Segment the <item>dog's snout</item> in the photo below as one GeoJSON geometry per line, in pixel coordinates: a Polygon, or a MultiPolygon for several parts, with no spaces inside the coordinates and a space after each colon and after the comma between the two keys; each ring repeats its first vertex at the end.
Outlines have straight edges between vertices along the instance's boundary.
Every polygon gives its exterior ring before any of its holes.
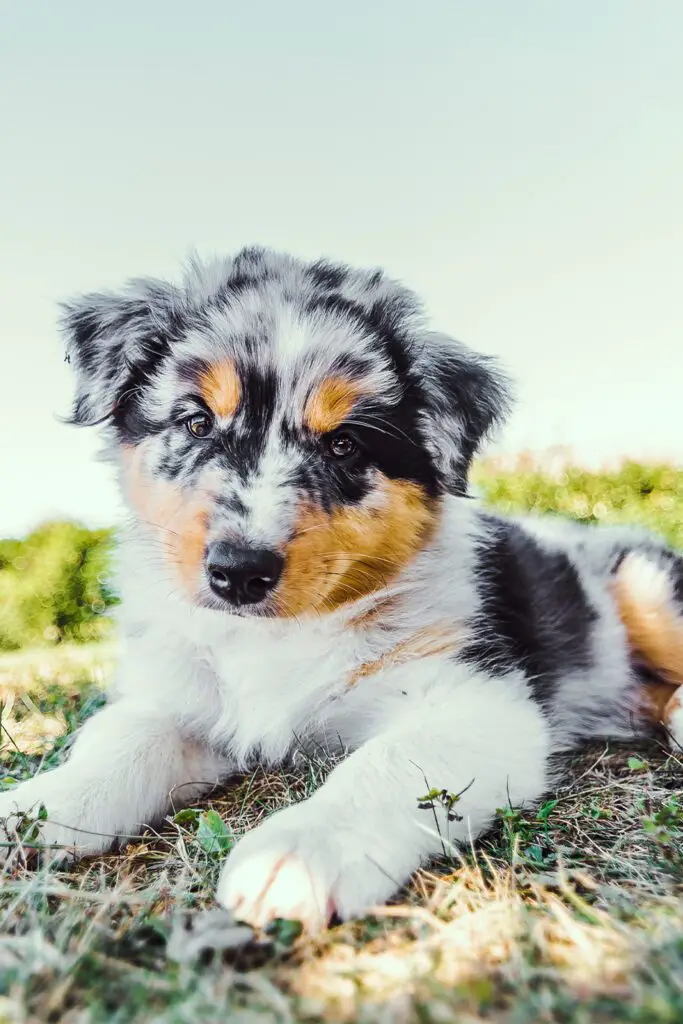
{"type": "Polygon", "coordinates": [[[216,542],[209,547],[206,559],[206,569],[210,587],[215,594],[234,605],[255,604],[263,600],[276,585],[282,572],[284,560],[278,553],[262,549],[247,549],[236,547],[226,542],[216,542]]]}

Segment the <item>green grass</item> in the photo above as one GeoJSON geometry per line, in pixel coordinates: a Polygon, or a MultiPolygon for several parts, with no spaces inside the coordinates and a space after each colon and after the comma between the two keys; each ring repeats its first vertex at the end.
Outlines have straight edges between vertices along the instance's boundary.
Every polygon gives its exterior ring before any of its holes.
{"type": "MultiPolygon", "coordinates": [[[[118,854],[94,859],[68,870],[6,868],[0,887],[0,1022],[193,1022],[309,1020],[459,1022],[555,1021],[576,1024],[608,1021],[674,1024],[683,1020],[683,754],[671,754],[657,746],[604,746],[579,751],[568,769],[565,782],[534,814],[503,807],[495,828],[474,848],[418,874],[394,904],[373,916],[335,928],[314,941],[300,936],[290,923],[263,937],[233,926],[213,906],[212,895],[222,858],[236,839],[274,809],[301,798],[321,783],[329,765],[305,757],[293,772],[270,774],[258,771],[190,813],[182,813],[118,854]]],[[[4,705],[0,762],[4,775],[20,778],[60,762],[75,726],[97,708],[113,660],[110,648],[63,646],[0,657],[0,696],[4,705]]],[[[507,473],[499,466],[479,467],[478,485],[503,507],[568,510],[595,518],[642,522],[680,544],[683,518],[683,472],[627,468],[628,480],[564,470],[559,479],[522,464],[507,473]]]]}

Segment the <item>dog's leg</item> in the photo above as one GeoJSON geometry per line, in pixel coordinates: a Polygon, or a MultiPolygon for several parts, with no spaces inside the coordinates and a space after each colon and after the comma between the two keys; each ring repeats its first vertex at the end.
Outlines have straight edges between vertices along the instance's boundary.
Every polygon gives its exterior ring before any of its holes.
{"type": "Polygon", "coordinates": [[[662,722],[667,731],[672,749],[679,754],[683,749],[683,686],[679,686],[673,692],[669,698],[664,708],[662,718],[662,722]]]}
{"type": "Polygon", "coordinates": [[[673,556],[669,562],[658,561],[646,553],[634,551],[626,555],[616,575],[612,589],[632,653],[655,674],[656,680],[643,685],[642,703],[647,716],[667,729],[673,747],[680,750],[683,745],[683,628],[683,604],[679,592],[683,587],[683,559],[673,556]]]}
{"type": "Polygon", "coordinates": [[[77,738],[70,756],[64,765],[8,789],[0,794],[0,846],[3,840],[2,821],[8,838],[3,847],[5,854],[14,839],[21,838],[22,814],[34,815],[42,803],[48,814],[40,827],[39,845],[61,848],[76,856],[100,852],[110,848],[115,837],[138,835],[144,825],[158,820],[173,806],[182,806],[210,787],[224,771],[225,765],[204,747],[183,739],[174,723],[163,716],[140,711],[132,702],[122,700],[105,708],[86,723],[77,738]]]}
{"type": "MultiPolygon", "coordinates": [[[[550,733],[542,714],[528,696],[521,678],[495,680],[479,677],[462,679],[457,665],[442,665],[438,684],[420,699],[407,699],[404,710],[383,733],[373,737],[335,768],[322,788],[304,802],[278,812],[244,838],[231,853],[219,885],[218,899],[240,918],[260,927],[275,917],[301,919],[312,931],[323,926],[335,910],[342,918],[357,915],[391,896],[424,861],[480,833],[510,799],[516,806],[537,800],[546,788],[550,733]],[[431,788],[461,795],[448,815],[447,801],[422,800],[431,788]]],[[[416,664],[408,669],[414,674],[430,667],[416,664]]],[[[396,672],[396,686],[404,680],[396,672]]]]}

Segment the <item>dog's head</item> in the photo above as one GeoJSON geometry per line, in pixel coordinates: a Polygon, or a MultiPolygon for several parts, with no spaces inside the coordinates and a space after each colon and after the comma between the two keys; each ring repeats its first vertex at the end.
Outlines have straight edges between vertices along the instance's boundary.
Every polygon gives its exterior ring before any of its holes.
{"type": "Polygon", "coordinates": [[[78,375],[73,421],[79,424],[106,424],[121,458],[126,496],[140,527],[153,533],[190,601],[203,606],[255,614],[286,616],[325,612],[384,587],[425,544],[435,526],[444,493],[464,494],[470,462],[484,436],[507,410],[506,382],[493,364],[450,339],[426,329],[416,296],[378,271],[357,270],[321,261],[308,263],[267,251],[249,248],[230,260],[192,263],[180,286],[149,279],[132,281],[123,292],[88,295],[66,306],[63,321],[70,359],[78,375]]]}

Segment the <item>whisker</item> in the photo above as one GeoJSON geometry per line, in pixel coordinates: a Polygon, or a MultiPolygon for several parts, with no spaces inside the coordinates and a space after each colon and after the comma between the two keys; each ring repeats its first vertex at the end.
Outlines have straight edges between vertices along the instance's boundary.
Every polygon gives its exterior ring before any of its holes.
{"type": "MultiPolygon", "coordinates": [[[[359,559],[362,562],[374,565],[375,562],[382,562],[394,568],[400,569],[405,567],[405,563],[400,561],[365,552],[348,551],[344,549],[343,554],[359,559]]],[[[331,558],[336,557],[336,553],[331,553],[321,552],[321,559],[327,557],[331,558]]]]}
{"type": "MultiPolygon", "coordinates": [[[[153,528],[170,534],[177,537],[182,536],[179,532],[175,531],[168,527],[139,515],[131,515],[124,518],[124,525],[128,527],[133,527],[139,523],[143,523],[153,528]]],[[[158,540],[158,538],[145,538],[145,541],[152,540],[158,540]]]]}
{"type": "Polygon", "coordinates": [[[388,436],[400,437],[406,440],[414,446],[418,443],[406,433],[394,424],[389,423],[386,419],[370,414],[363,416],[352,416],[346,422],[350,425],[364,426],[371,430],[376,430],[388,436]],[[388,429],[382,430],[382,426],[388,429]],[[378,427],[376,424],[382,424],[378,427]]]}
{"type": "Polygon", "coordinates": [[[172,530],[171,528],[163,525],[154,521],[139,517],[140,521],[145,523],[150,526],[157,529],[170,534],[176,537],[181,537],[181,534],[177,531],[172,530]]]}

